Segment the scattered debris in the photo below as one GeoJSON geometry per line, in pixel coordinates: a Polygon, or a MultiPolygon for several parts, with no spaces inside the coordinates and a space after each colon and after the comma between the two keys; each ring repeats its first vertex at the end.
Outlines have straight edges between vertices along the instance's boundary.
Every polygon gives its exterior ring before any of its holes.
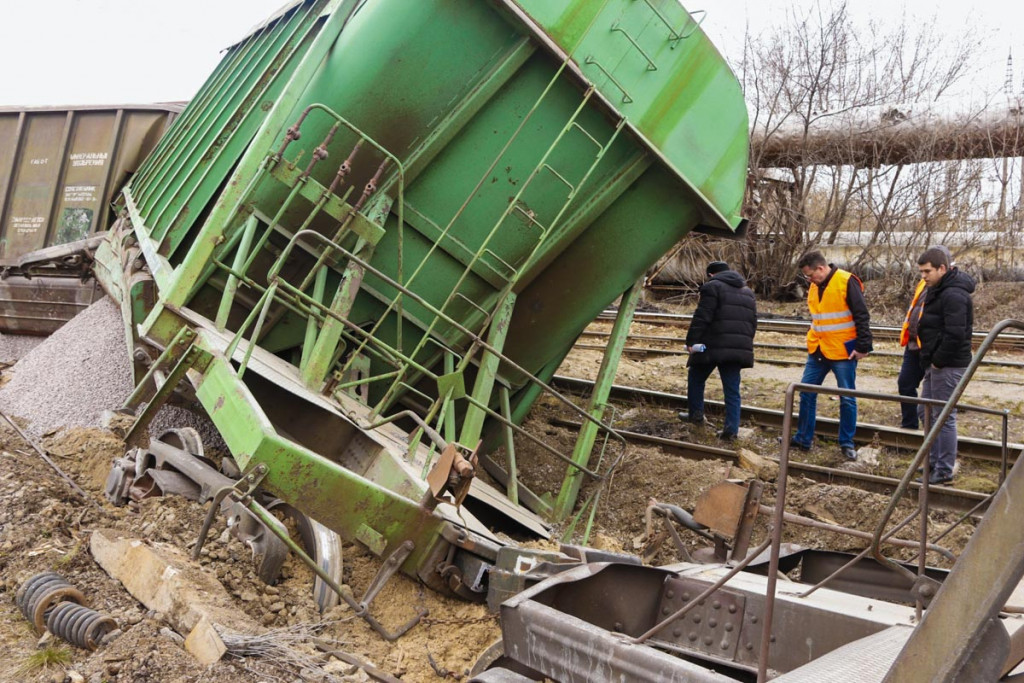
{"type": "Polygon", "coordinates": [[[873,467],[878,465],[881,454],[881,449],[873,446],[866,446],[860,448],[857,452],[857,461],[865,466],[873,467]]]}
{"type": "Polygon", "coordinates": [[[767,481],[775,481],[778,476],[779,467],[777,463],[764,458],[757,453],[749,449],[741,448],[737,450],[739,467],[753,473],[760,479],[767,481]]]}
{"type": "Polygon", "coordinates": [[[162,613],[172,627],[180,634],[189,634],[204,617],[210,622],[240,632],[256,633],[263,629],[249,617],[237,609],[221,583],[214,577],[204,572],[177,548],[162,544],[149,544],[141,539],[124,535],[117,531],[108,529],[99,529],[92,532],[90,548],[98,564],[111,576],[120,581],[131,594],[150,609],[162,613]]]}

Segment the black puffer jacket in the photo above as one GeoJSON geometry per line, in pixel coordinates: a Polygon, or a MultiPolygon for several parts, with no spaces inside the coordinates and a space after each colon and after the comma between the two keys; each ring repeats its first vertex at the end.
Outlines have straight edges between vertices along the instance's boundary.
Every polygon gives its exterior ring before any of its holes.
{"type": "Polygon", "coordinates": [[[972,357],[971,343],[973,330],[973,305],[971,294],[975,289],[975,281],[967,274],[954,267],[933,287],[926,289],[925,301],[918,327],[918,336],[921,342],[920,362],[924,369],[932,365],[938,368],[949,367],[968,367],[972,357]]]}
{"type": "Polygon", "coordinates": [[[690,354],[691,362],[699,364],[737,364],[747,369],[754,366],[753,340],[757,325],[757,313],[755,296],[743,277],[735,271],[727,270],[717,274],[701,286],[699,302],[686,337],[686,345],[706,344],[706,352],[690,354]]]}

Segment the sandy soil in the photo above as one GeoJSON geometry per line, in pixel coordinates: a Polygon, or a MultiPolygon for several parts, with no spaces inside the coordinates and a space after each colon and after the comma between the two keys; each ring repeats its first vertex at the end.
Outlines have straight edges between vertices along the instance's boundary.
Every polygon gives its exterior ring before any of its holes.
{"type": "MultiPolygon", "coordinates": [[[[307,671],[303,679],[287,661],[258,658],[228,658],[206,670],[182,649],[180,638],[170,631],[163,615],[150,613],[94,562],[88,548],[90,531],[97,528],[114,528],[138,535],[148,542],[185,548],[193,545],[203,522],[204,510],[200,505],[179,497],[149,498],[134,506],[116,508],[102,499],[102,486],[110,461],[124,452],[123,441],[104,430],[76,428],[45,440],[45,448],[60,468],[82,487],[96,506],[87,504],[10,429],[0,430],[0,523],[4,531],[0,549],[0,643],[8,654],[0,664],[0,680],[33,682],[75,680],[72,671],[87,681],[214,681],[218,682],[368,680],[364,672],[343,673],[353,668],[307,646],[297,651],[315,660],[321,670],[307,671]],[[36,670],[25,670],[41,639],[15,606],[14,595],[25,580],[46,569],[58,571],[85,594],[93,608],[114,618],[125,633],[92,654],[47,637],[49,647],[67,652],[67,664],[36,670]]],[[[439,680],[435,669],[463,676],[479,654],[500,635],[496,619],[484,606],[441,598],[402,576],[393,579],[371,605],[371,613],[390,631],[404,624],[419,606],[430,610],[430,616],[395,643],[387,643],[342,605],[319,616],[312,598],[312,573],[293,558],[286,563],[281,581],[273,587],[261,583],[254,573],[249,551],[225,531],[222,521],[217,521],[202,552],[201,568],[217,577],[235,599],[237,608],[267,629],[300,630],[334,642],[333,648],[359,657],[406,681],[439,680]]],[[[358,597],[379,569],[379,561],[359,546],[345,546],[345,581],[358,597]]]]}

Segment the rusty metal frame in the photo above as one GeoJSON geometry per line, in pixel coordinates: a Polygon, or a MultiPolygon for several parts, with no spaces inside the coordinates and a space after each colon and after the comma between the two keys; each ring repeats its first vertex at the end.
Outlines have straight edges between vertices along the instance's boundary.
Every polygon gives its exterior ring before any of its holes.
{"type": "MultiPolygon", "coordinates": [[[[1008,412],[973,406],[958,406],[959,401],[978,366],[1001,332],[1010,327],[1024,329],[1024,321],[1005,320],[994,326],[979,348],[957,386],[947,401],[901,396],[799,383],[790,384],[785,394],[782,437],[776,502],[770,539],[770,558],[764,620],[759,654],[758,683],[767,682],[767,668],[774,608],[788,474],[790,435],[792,431],[794,401],[797,391],[830,395],[860,397],[886,401],[907,402],[925,405],[928,413],[930,406],[941,405],[942,409],[926,433],[924,440],[891,498],[890,502],[875,531],[870,549],[876,560],[886,567],[916,581],[918,611],[922,605],[922,599],[935,594],[936,586],[923,575],[924,553],[919,558],[919,574],[915,575],[882,555],[880,549],[885,529],[899,501],[907,491],[918,467],[926,458],[945,421],[956,407],[979,412],[1001,415],[1003,420],[1002,467],[1004,472],[1008,456],[1007,435],[1008,412]]],[[[922,532],[922,538],[927,538],[927,492],[929,485],[926,478],[922,488],[924,495],[920,501],[922,532]]],[[[986,614],[982,622],[974,622],[974,629],[968,632],[973,636],[979,636],[990,615],[986,614]]],[[[1018,581],[1024,572],[1024,555],[1017,551],[1019,570],[1016,574],[1018,581]]],[[[952,627],[958,635],[963,635],[959,622],[952,627]]],[[[1003,493],[1005,480],[1001,479],[999,493],[1003,493]]],[[[1012,587],[1006,587],[1007,594],[1012,587]]]]}

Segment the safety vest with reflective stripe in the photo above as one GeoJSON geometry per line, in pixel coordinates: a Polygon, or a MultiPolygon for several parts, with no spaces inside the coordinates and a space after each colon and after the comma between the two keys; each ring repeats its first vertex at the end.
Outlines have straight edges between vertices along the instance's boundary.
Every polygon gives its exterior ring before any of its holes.
{"type": "Polygon", "coordinates": [[[831,360],[846,360],[850,354],[844,343],[856,338],[855,322],[847,303],[847,291],[851,277],[860,286],[860,281],[847,271],[838,269],[833,273],[819,301],[819,289],[817,284],[811,283],[808,292],[808,305],[811,315],[812,323],[807,335],[807,345],[808,353],[812,353],[819,348],[824,356],[831,360]]]}
{"type": "MultiPolygon", "coordinates": [[[[917,284],[913,298],[904,320],[901,331],[900,342],[900,346],[906,346],[909,341],[909,337],[910,317],[914,310],[926,286],[925,280],[922,277],[917,284]]],[[[921,311],[918,311],[919,318],[921,311]]]]}

